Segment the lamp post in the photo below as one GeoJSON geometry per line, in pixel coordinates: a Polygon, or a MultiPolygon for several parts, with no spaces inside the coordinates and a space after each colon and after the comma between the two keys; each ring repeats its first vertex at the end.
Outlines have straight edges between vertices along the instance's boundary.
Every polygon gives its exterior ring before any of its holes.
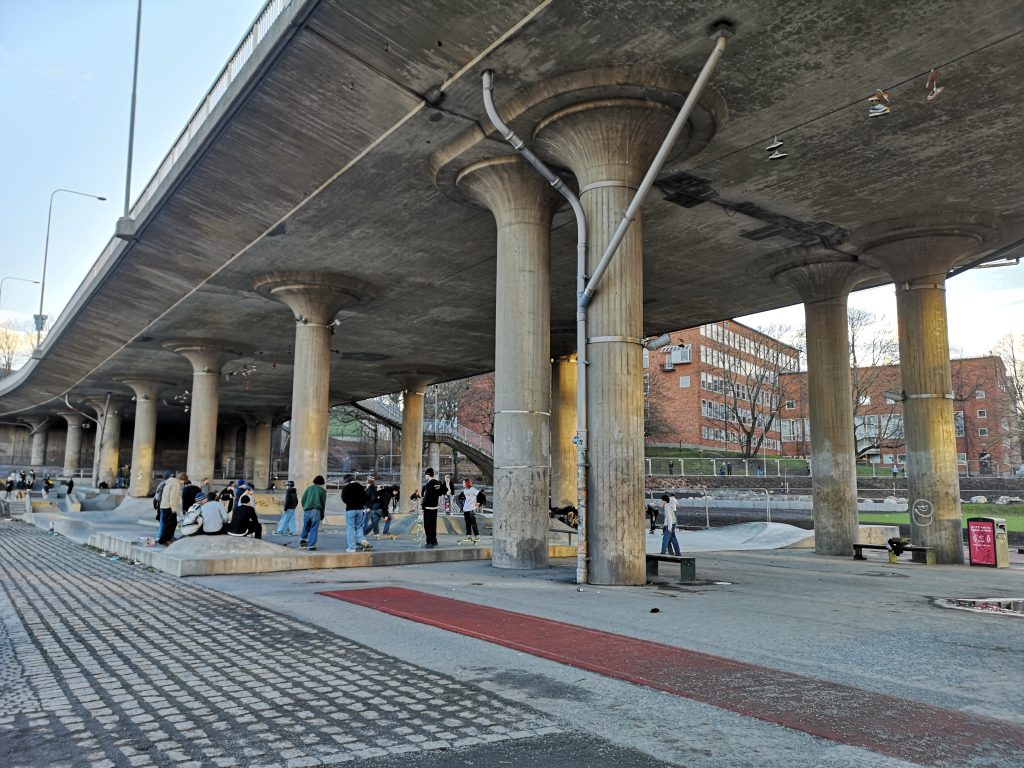
{"type": "Polygon", "coordinates": [[[44,250],[44,257],[40,293],[39,313],[35,317],[35,321],[37,333],[37,341],[36,348],[39,349],[41,342],[41,333],[45,323],[46,317],[43,313],[43,309],[48,253],[48,249],[52,217],[53,201],[56,194],[62,192],[92,198],[99,201],[106,201],[105,197],[63,188],[59,188],[51,192],[49,203],[46,236],[44,250]]]}
{"type": "Polygon", "coordinates": [[[2,299],[3,283],[7,280],[14,280],[26,282],[35,284],[39,284],[41,282],[39,281],[11,276],[7,276],[0,278],[0,304],[2,304],[2,299]]]}

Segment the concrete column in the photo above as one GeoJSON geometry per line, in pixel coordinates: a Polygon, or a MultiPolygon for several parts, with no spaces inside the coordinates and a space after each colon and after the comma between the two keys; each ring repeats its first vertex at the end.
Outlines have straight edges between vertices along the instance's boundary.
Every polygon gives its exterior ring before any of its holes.
{"type": "Polygon", "coordinates": [[[409,509],[411,494],[422,487],[423,469],[422,464],[423,444],[424,397],[425,383],[414,384],[410,381],[403,395],[400,477],[400,499],[401,509],[409,509]]]}
{"type": "Polygon", "coordinates": [[[859,540],[856,474],[856,446],[853,418],[847,302],[848,293],[859,282],[874,272],[859,264],[854,257],[833,252],[800,247],[767,257],[777,266],[772,277],[794,289],[804,302],[808,369],[808,407],[811,433],[813,510],[816,553],[831,555],[853,555],[853,544],[859,540]]]}
{"type": "Polygon", "coordinates": [[[270,462],[272,430],[272,417],[267,414],[254,414],[246,418],[245,447],[246,463],[251,458],[253,468],[252,477],[248,479],[258,491],[268,488],[270,484],[270,462]]]}
{"type": "Polygon", "coordinates": [[[443,473],[440,472],[440,443],[434,442],[430,442],[427,446],[427,465],[435,470],[439,476],[443,473]]]}
{"type": "Polygon", "coordinates": [[[200,482],[203,477],[212,476],[214,466],[219,403],[220,379],[224,364],[230,358],[239,356],[237,352],[230,350],[229,345],[213,342],[169,342],[165,346],[189,360],[193,370],[191,401],[189,405],[190,423],[186,472],[191,481],[200,482]]]}
{"type": "Polygon", "coordinates": [[[990,248],[1001,237],[996,217],[976,212],[952,211],[930,213],[914,219],[880,222],[855,234],[864,258],[884,269],[895,282],[898,320],[911,537],[913,543],[935,548],[938,563],[957,564],[964,561],[952,387],[945,299],[945,279],[950,268],[990,248]]]}
{"type": "Polygon", "coordinates": [[[548,565],[547,527],[550,478],[550,228],[556,200],[554,191],[541,175],[516,155],[477,162],[458,175],[458,188],[491,211],[497,224],[497,287],[496,294],[493,531],[493,565],[507,568],[536,568],[548,565]]]}
{"type": "Polygon", "coordinates": [[[551,466],[551,505],[556,507],[577,506],[577,450],[572,438],[576,435],[577,405],[577,366],[575,356],[565,358],[558,358],[552,363],[551,466]]]}
{"type": "Polygon", "coordinates": [[[154,485],[152,477],[154,465],[157,415],[157,406],[159,402],[159,392],[162,385],[158,382],[143,380],[123,380],[122,382],[131,388],[135,394],[135,413],[131,467],[131,475],[128,495],[134,497],[148,497],[154,492],[154,485]]]}
{"type": "Polygon", "coordinates": [[[95,467],[94,482],[97,487],[104,482],[111,488],[115,488],[119,462],[119,452],[122,416],[126,400],[119,397],[104,397],[91,399],[87,401],[96,412],[98,421],[97,432],[97,458],[94,463],[95,467]]]}
{"type": "Polygon", "coordinates": [[[289,475],[299,489],[304,489],[317,474],[326,475],[331,355],[330,343],[336,317],[340,311],[371,299],[372,291],[365,283],[339,275],[296,273],[283,273],[256,278],[253,286],[260,294],[286,305],[294,313],[295,327],[293,388],[290,421],[289,475]]]}
{"type": "MultiPolygon", "coordinates": [[[[589,453],[587,546],[590,557],[589,581],[596,584],[635,585],[645,584],[644,459],[642,361],[643,313],[642,213],[638,213],[598,288],[588,310],[588,415],[589,453]]],[[[534,135],[538,149],[558,164],[569,167],[576,174],[588,227],[587,271],[592,274],[673,120],[676,112],[656,102],[627,99],[607,99],[568,107],[541,121],[534,135]]]]}
{"type": "MultiPolygon", "coordinates": [[[[220,434],[219,438],[220,452],[218,466],[222,468],[226,467],[230,464],[237,464],[237,451],[238,433],[242,424],[231,422],[220,424],[220,434]]],[[[233,473],[238,475],[237,471],[233,473]]]]}
{"type": "Polygon", "coordinates": [[[66,420],[68,425],[63,469],[62,474],[66,476],[73,476],[79,470],[82,439],[82,425],[85,418],[81,413],[73,412],[61,412],[59,415],[66,420]]]}
{"type": "Polygon", "coordinates": [[[31,445],[30,462],[31,466],[40,467],[45,465],[46,459],[46,450],[49,427],[49,417],[45,417],[37,419],[26,419],[31,426],[30,432],[32,440],[31,445]]]}

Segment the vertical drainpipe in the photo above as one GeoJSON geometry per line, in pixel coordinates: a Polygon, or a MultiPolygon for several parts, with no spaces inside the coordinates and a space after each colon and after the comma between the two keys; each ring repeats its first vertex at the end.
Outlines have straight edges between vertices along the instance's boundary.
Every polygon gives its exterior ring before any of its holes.
{"type": "Polygon", "coordinates": [[[554,188],[568,200],[576,216],[578,233],[577,250],[577,434],[574,439],[577,449],[578,528],[577,583],[584,584],[588,581],[586,514],[587,502],[587,355],[586,316],[587,308],[603,275],[643,202],[725,48],[727,38],[733,34],[732,24],[717,21],[712,27],[711,38],[716,40],[716,44],[693,86],[653,162],[588,282],[586,271],[586,218],[579,199],[525,144],[498,115],[493,102],[493,70],[484,71],[482,78],[484,103],[487,116],[498,131],[554,188]]]}

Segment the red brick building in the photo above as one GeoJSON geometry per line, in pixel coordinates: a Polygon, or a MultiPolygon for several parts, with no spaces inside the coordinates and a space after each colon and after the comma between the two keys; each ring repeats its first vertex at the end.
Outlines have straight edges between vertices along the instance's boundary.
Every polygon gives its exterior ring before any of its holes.
{"type": "Polygon", "coordinates": [[[731,319],[673,333],[674,344],[661,350],[644,353],[645,377],[645,427],[647,444],[720,450],[751,456],[772,456],[781,454],[779,411],[781,403],[780,373],[799,370],[800,355],[796,348],[731,319]]]}
{"type": "MultiPolygon", "coordinates": [[[[957,444],[957,460],[964,475],[1008,474],[1020,461],[1013,409],[1005,367],[1000,356],[954,359],[951,364],[957,444]]],[[[852,373],[854,420],[859,462],[903,468],[905,461],[900,374],[898,365],[855,368],[852,373]]],[[[807,415],[806,373],[783,374],[783,405],[781,413],[781,437],[784,456],[807,457],[811,452],[809,421],[807,415]]]]}

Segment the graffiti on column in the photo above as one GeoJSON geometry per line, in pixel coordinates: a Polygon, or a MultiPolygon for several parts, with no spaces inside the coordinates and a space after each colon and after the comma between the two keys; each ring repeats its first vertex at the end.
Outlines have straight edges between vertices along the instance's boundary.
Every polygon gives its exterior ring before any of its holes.
{"type": "Polygon", "coordinates": [[[924,499],[916,499],[912,506],[912,518],[916,525],[924,527],[931,525],[934,517],[934,507],[931,501],[924,499]]]}

